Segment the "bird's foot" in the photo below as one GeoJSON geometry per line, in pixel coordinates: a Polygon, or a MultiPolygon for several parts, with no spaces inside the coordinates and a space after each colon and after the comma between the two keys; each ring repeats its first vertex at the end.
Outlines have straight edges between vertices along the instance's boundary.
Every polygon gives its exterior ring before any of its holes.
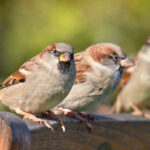
{"type": "Polygon", "coordinates": [[[33,120],[33,121],[44,125],[49,128],[54,132],[54,130],[52,126],[45,120],[40,118],[38,118],[35,116],[31,114],[23,117],[25,118],[23,119],[28,119],[33,120]]]}
{"type": "Polygon", "coordinates": [[[131,105],[131,107],[133,110],[132,114],[135,115],[139,116],[143,116],[143,112],[135,105],[133,105],[135,104],[131,105]]]}
{"type": "Polygon", "coordinates": [[[76,112],[72,110],[60,107],[57,109],[59,110],[59,114],[60,114],[60,110],[65,116],[74,118],[78,120],[79,120],[84,123],[89,132],[91,132],[92,128],[92,125],[87,121],[92,119],[89,119],[89,115],[88,115],[81,113],[76,112]]]}
{"type": "Polygon", "coordinates": [[[50,117],[53,119],[57,120],[60,124],[63,131],[64,133],[65,131],[65,127],[64,123],[55,113],[50,110],[47,111],[43,113],[40,113],[43,115],[41,116],[50,117]]]}
{"type": "Polygon", "coordinates": [[[24,119],[28,119],[33,120],[33,121],[44,125],[49,128],[53,131],[54,131],[53,127],[45,120],[40,118],[38,118],[34,115],[23,111],[20,109],[16,109],[16,113],[17,113],[24,116],[24,119]]]}
{"type": "Polygon", "coordinates": [[[85,113],[78,112],[79,115],[86,119],[90,121],[95,121],[95,117],[89,114],[85,114],[85,113]]]}
{"type": "Polygon", "coordinates": [[[150,119],[150,113],[146,113],[146,111],[143,115],[145,118],[150,119]]]}
{"type": "Polygon", "coordinates": [[[134,115],[143,116],[145,118],[150,119],[150,113],[144,112],[139,109],[136,105],[132,105],[131,108],[134,110],[132,114],[134,115]]]}

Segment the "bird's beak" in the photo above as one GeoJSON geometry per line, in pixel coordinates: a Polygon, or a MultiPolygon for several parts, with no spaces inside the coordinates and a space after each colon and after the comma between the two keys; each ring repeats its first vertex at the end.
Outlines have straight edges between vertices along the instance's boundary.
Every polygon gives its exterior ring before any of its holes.
{"type": "Polygon", "coordinates": [[[59,60],[62,62],[70,62],[71,57],[70,53],[64,53],[59,56],[59,60]]]}
{"type": "Polygon", "coordinates": [[[126,59],[123,59],[120,61],[120,65],[123,67],[128,67],[136,65],[135,64],[133,61],[128,58],[124,58],[126,59]]]}

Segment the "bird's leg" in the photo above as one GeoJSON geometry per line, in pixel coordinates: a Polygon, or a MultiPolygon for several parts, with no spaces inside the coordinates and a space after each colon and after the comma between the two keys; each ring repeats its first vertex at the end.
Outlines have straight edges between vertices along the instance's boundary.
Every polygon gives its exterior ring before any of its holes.
{"type": "Polygon", "coordinates": [[[136,115],[143,116],[145,118],[150,119],[150,113],[144,112],[141,111],[136,105],[132,105],[131,107],[134,111],[133,114],[136,115]]]}
{"type": "Polygon", "coordinates": [[[132,104],[131,107],[133,109],[133,113],[131,114],[135,115],[138,115],[143,116],[144,115],[142,111],[134,104],[132,104]]]}
{"type": "Polygon", "coordinates": [[[88,120],[94,121],[95,119],[95,117],[89,114],[85,114],[85,113],[78,112],[79,115],[88,120]]]}
{"type": "Polygon", "coordinates": [[[79,114],[81,113],[78,113],[72,110],[60,107],[58,108],[57,108],[59,112],[59,115],[61,111],[65,116],[66,116],[74,118],[81,121],[82,122],[83,122],[88,130],[91,131],[92,127],[92,126],[88,121],[86,118],[81,115],[79,114]]]}
{"type": "Polygon", "coordinates": [[[62,128],[63,132],[65,132],[65,127],[64,123],[55,113],[50,110],[47,111],[43,113],[41,113],[43,116],[50,117],[58,121],[60,124],[62,128]]]}
{"type": "Polygon", "coordinates": [[[45,120],[40,118],[38,118],[34,115],[23,111],[21,109],[17,109],[16,112],[17,113],[24,116],[24,119],[29,119],[34,121],[35,122],[45,125],[46,127],[51,128],[52,131],[54,131],[53,127],[45,120]]]}
{"type": "Polygon", "coordinates": [[[150,113],[146,113],[146,112],[143,114],[145,118],[150,119],[150,113]]]}

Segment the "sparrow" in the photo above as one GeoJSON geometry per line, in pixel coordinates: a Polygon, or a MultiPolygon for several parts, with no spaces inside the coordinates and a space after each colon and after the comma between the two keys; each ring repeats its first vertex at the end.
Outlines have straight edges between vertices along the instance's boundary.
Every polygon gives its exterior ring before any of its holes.
{"type": "Polygon", "coordinates": [[[16,72],[11,75],[2,83],[0,91],[0,101],[5,105],[16,112],[16,113],[24,116],[24,118],[32,119],[33,121],[41,123],[52,129],[48,122],[43,119],[37,117],[37,115],[46,111],[50,114],[56,119],[63,123],[49,110],[61,102],[67,95],[71,89],[73,85],[75,77],[76,71],[74,61],[74,51],[71,45],[64,43],[56,43],[48,46],[39,54],[29,60],[22,65],[16,72]]]}
{"type": "Polygon", "coordinates": [[[53,109],[57,114],[62,113],[63,113],[68,116],[74,117],[78,119],[86,124],[87,128],[91,128],[91,125],[87,123],[87,118],[84,114],[76,112],[83,111],[84,111],[96,108],[103,100],[106,96],[112,93],[116,88],[123,74],[123,72],[124,68],[133,65],[133,62],[128,58],[126,56],[124,52],[118,45],[111,43],[98,43],[100,44],[96,44],[89,47],[84,51],[75,54],[76,76],[74,84],[71,90],[65,99],[58,105],[53,109]]]}
{"type": "Polygon", "coordinates": [[[146,42],[142,47],[140,51],[139,51],[137,55],[134,59],[136,65],[134,67],[128,68],[123,77],[122,81],[120,82],[119,91],[117,95],[116,101],[113,107],[113,112],[116,113],[120,113],[132,109],[134,110],[133,114],[138,115],[142,115],[147,118],[150,118],[150,114],[142,112],[140,109],[144,109],[150,107],[150,63],[150,38],[148,38],[146,42]]]}

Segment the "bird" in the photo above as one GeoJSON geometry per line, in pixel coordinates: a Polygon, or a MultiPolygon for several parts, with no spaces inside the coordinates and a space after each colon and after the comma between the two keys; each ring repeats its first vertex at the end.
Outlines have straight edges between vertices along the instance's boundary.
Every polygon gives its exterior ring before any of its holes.
{"type": "Polygon", "coordinates": [[[114,113],[119,113],[131,110],[132,109],[133,110],[133,114],[137,115],[141,115],[147,118],[150,118],[150,114],[142,112],[142,110],[150,107],[150,63],[150,36],[146,41],[145,43],[134,59],[136,65],[134,67],[128,68],[123,77],[118,90],[119,91],[117,95],[116,101],[112,109],[114,113]]]}
{"type": "MultiPolygon", "coordinates": [[[[72,46],[66,43],[55,43],[47,46],[42,52],[25,62],[17,71],[12,74],[1,84],[0,95],[0,101],[5,105],[16,112],[16,113],[24,116],[24,118],[27,118],[45,125],[53,130],[52,126],[44,119],[37,117],[38,115],[43,113],[47,111],[52,117],[59,120],[63,124],[59,119],[50,109],[60,103],[67,95],[71,89],[73,85],[75,78],[76,72],[74,60],[74,50],[72,46]]],[[[66,128],[62,125],[63,131],[66,128]]]]}
{"type": "Polygon", "coordinates": [[[57,114],[63,114],[67,116],[74,117],[85,123],[86,127],[90,129],[91,128],[91,124],[89,124],[87,120],[87,116],[81,113],[80,111],[85,111],[90,110],[95,108],[103,101],[105,97],[113,92],[116,88],[123,74],[123,71],[125,67],[132,66],[133,62],[128,58],[124,52],[118,45],[111,43],[99,43],[89,47],[85,50],[78,53],[74,56],[76,68],[76,76],[74,84],[71,90],[65,99],[53,109],[57,114]]]}

